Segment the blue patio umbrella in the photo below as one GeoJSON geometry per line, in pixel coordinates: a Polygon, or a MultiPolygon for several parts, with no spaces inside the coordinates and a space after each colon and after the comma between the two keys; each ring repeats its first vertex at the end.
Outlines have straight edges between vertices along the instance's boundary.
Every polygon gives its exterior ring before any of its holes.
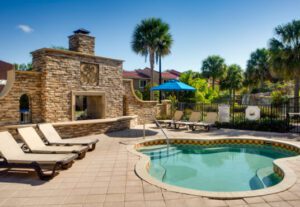
{"type": "Polygon", "coordinates": [[[153,87],[149,90],[154,91],[193,91],[197,90],[195,88],[188,85],[184,83],[174,79],[170,80],[169,81],[158,86],[153,87]]]}

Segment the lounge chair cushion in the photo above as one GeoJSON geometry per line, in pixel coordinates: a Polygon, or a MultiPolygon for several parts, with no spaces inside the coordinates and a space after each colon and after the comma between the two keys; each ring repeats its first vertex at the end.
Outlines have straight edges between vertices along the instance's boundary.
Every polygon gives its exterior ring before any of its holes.
{"type": "Polygon", "coordinates": [[[175,121],[180,121],[183,115],[183,111],[180,111],[179,110],[175,111],[175,112],[172,120],[158,120],[159,123],[173,123],[175,121]]]}
{"type": "Polygon", "coordinates": [[[218,119],[218,114],[215,112],[207,112],[207,114],[205,118],[205,122],[208,123],[215,124],[215,123],[218,119]]]}
{"type": "Polygon", "coordinates": [[[201,116],[201,112],[197,112],[193,111],[190,116],[189,118],[189,122],[199,122],[201,116]]]}
{"type": "Polygon", "coordinates": [[[29,164],[33,162],[35,162],[42,165],[52,165],[58,162],[60,162],[63,164],[69,163],[70,162],[76,159],[79,156],[76,154],[38,154],[28,153],[24,153],[24,154],[20,156],[8,157],[10,158],[5,157],[9,164],[10,163],[14,163],[21,164],[19,163],[25,164],[29,164]]]}
{"type": "Polygon", "coordinates": [[[184,125],[193,125],[198,122],[199,122],[201,114],[201,112],[195,112],[193,111],[190,116],[189,119],[189,121],[176,121],[175,124],[184,125]]]}

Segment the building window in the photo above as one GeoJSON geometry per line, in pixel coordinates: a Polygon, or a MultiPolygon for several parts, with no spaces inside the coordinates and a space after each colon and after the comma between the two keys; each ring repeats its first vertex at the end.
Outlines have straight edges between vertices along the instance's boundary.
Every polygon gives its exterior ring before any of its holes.
{"type": "Polygon", "coordinates": [[[145,80],[139,80],[139,87],[141,88],[145,88],[146,84],[147,86],[147,81],[145,80]]]}

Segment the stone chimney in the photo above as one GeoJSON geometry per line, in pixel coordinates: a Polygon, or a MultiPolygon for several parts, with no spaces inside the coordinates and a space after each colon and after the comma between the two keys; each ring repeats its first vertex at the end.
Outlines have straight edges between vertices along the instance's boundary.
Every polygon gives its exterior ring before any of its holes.
{"type": "Polygon", "coordinates": [[[69,50],[86,54],[93,55],[94,55],[95,41],[95,37],[89,36],[90,31],[83,29],[79,29],[73,32],[75,33],[69,37],[69,50]]]}

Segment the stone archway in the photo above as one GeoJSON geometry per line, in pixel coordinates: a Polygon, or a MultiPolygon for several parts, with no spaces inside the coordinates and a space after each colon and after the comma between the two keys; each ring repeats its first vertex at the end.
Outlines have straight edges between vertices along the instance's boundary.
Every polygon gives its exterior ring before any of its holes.
{"type": "Polygon", "coordinates": [[[21,94],[19,101],[20,117],[20,123],[22,124],[31,123],[31,114],[30,99],[29,95],[25,94],[23,94],[22,96],[21,94]]]}

